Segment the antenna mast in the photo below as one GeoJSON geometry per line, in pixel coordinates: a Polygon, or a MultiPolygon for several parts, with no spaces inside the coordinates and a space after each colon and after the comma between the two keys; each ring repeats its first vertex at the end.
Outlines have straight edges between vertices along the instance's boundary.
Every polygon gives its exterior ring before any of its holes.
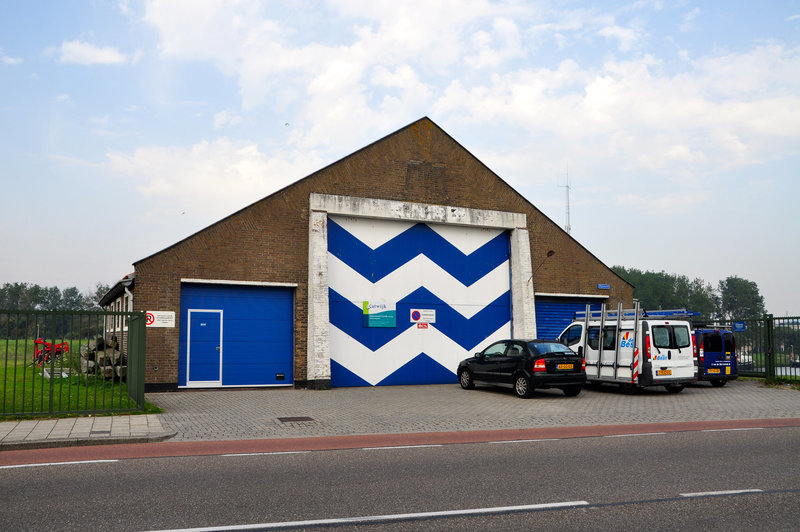
{"type": "Polygon", "coordinates": [[[558,185],[566,189],[566,220],[565,231],[569,234],[571,233],[570,216],[570,189],[568,167],[567,163],[567,168],[566,175],[567,185],[558,185]]]}

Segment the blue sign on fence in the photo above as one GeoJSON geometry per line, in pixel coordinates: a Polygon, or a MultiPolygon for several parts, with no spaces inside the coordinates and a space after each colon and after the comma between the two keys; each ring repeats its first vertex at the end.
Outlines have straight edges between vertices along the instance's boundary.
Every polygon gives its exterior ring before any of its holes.
{"type": "Polygon", "coordinates": [[[734,322],[734,331],[737,332],[743,332],[746,330],[746,326],[745,322],[740,321],[738,322],[734,322]]]}

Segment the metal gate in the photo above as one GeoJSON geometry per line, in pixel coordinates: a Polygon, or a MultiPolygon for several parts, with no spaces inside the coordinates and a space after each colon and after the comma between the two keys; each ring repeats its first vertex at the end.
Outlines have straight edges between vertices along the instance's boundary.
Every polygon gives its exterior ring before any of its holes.
{"type": "Polygon", "coordinates": [[[770,313],[758,319],[733,320],[727,323],[735,333],[738,369],[739,376],[764,378],[768,382],[785,382],[800,384],[800,317],[776,317],[770,313]]]}

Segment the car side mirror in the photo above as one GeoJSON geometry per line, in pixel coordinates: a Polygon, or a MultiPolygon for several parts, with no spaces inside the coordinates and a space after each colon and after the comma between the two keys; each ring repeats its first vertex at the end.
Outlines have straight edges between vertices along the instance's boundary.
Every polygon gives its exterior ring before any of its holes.
{"type": "Polygon", "coordinates": [[[583,356],[583,346],[579,346],[577,352],[577,353],[579,356],[583,356]]]}
{"type": "Polygon", "coordinates": [[[474,356],[479,358],[483,357],[483,353],[479,352],[475,352],[477,353],[474,353],[474,356]]]}

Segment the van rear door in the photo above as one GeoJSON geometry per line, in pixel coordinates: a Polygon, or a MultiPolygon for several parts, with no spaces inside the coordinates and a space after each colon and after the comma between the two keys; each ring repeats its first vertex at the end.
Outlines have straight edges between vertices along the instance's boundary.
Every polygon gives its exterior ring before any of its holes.
{"type": "Polygon", "coordinates": [[[650,359],[653,382],[683,381],[694,380],[694,366],[690,327],[687,322],[661,321],[655,321],[649,320],[650,359]]]}

